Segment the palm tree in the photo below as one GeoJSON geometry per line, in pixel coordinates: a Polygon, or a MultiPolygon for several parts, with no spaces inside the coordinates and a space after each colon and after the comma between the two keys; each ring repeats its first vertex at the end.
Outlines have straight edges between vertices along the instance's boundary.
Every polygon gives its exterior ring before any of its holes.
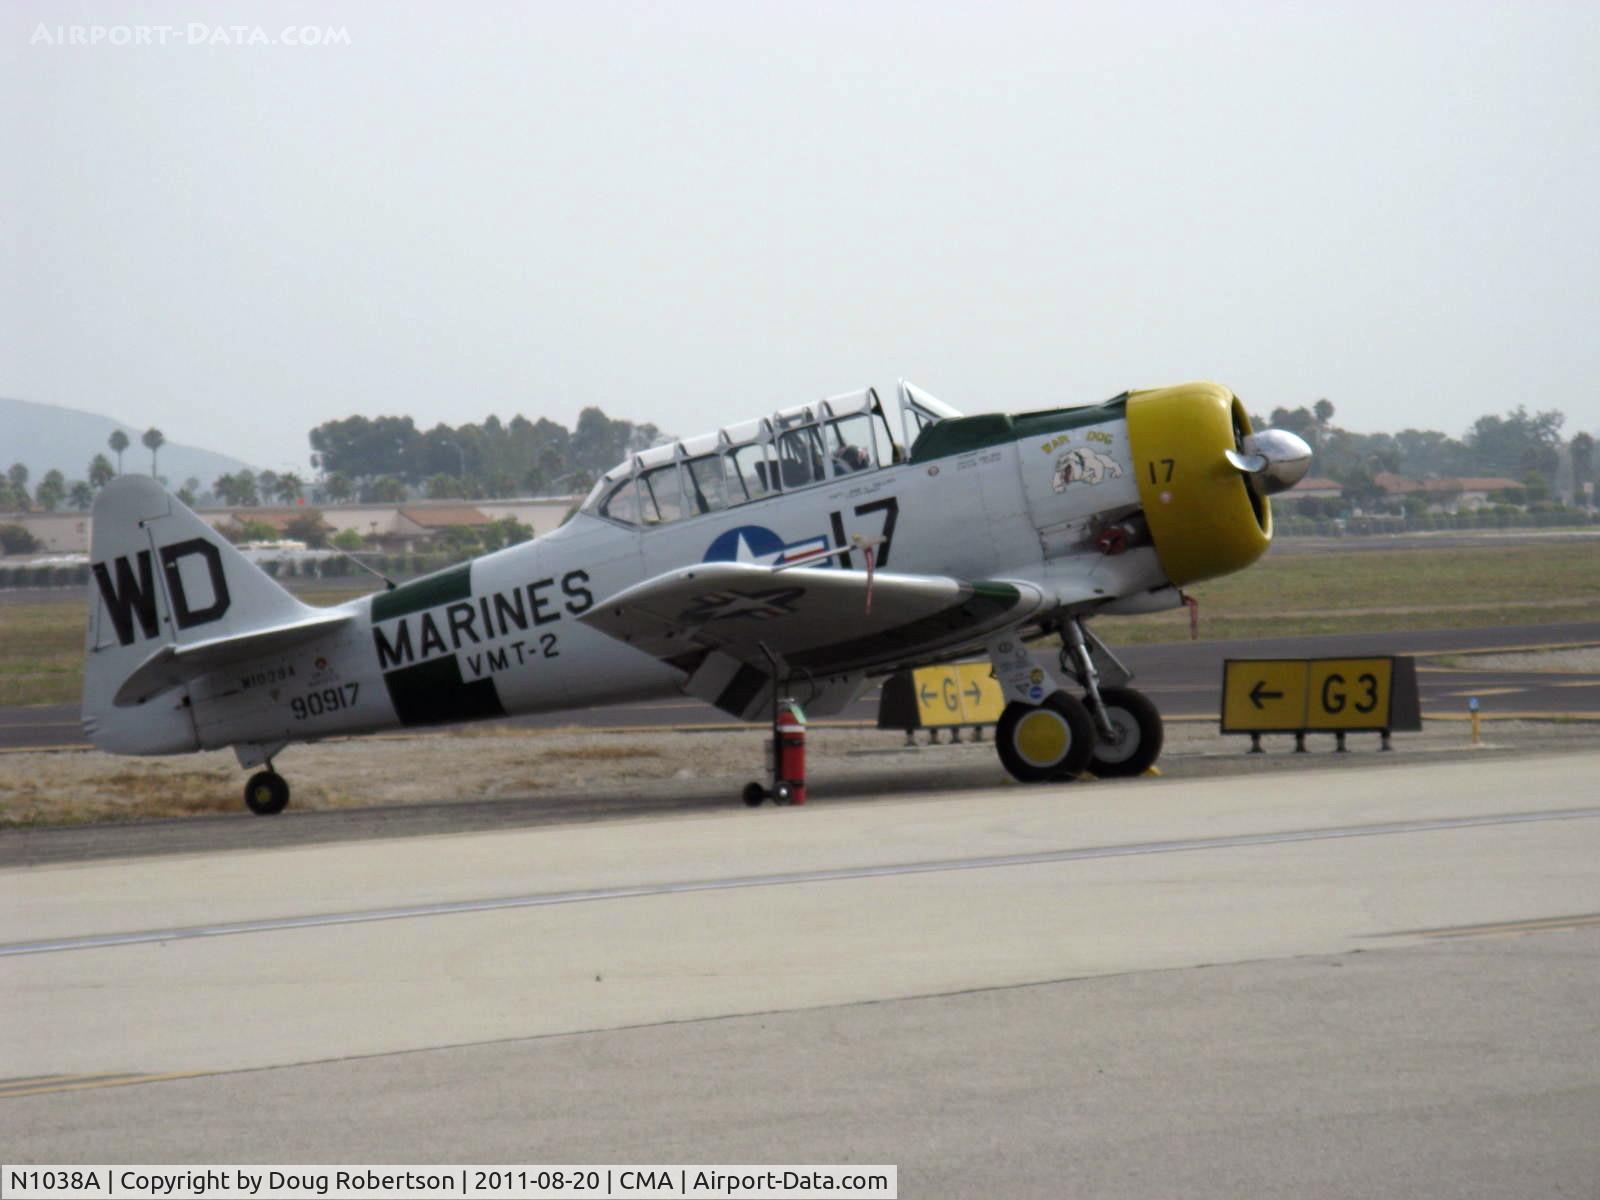
{"type": "Polygon", "coordinates": [[[130,443],[128,436],[122,430],[118,429],[113,432],[108,439],[108,444],[117,456],[117,465],[116,472],[119,476],[122,472],[122,454],[128,447],[130,443]]]}
{"type": "Polygon", "coordinates": [[[304,484],[298,474],[293,472],[288,472],[278,476],[275,489],[276,498],[285,505],[295,504],[304,494],[304,484]]]}
{"type": "Polygon", "coordinates": [[[79,480],[72,483],[69,489],[69,500],[73,507],[81,511],[86,510],[92,506],[94,498],[94,489],[87,481],[79,480]]]}
{"type": "Polygon", "coordinates": [[[30,499],[27,484],[30,474],[29,470],[25,464],[17,462],[10,467],[7,473],[7,478],[16,508],[25,511],[30,508],[30,499]]]}
{"type": "Polygon", "coordinates": [[[257,485],[255,476],[247,470],[242,470],[236,473],[219,476],[212,484],[212,491],[227,507],[253,506],[258,503],[257,485]]]}
{"type": "Polygon", "coordinates": [[[115,473],[109,460],[102,454],[97,453],[90,462],[87,473],[87,481],[92,488],[97,490],[114,478],[115,473]]]}
{"type": "Polygon", "coordinates": [[[52,513],[67,495],[66,481],[62,473],[56,468],[45,473],[35,491],[35,497],[41,507],[52,513]]]}
{"type": "Polygon", "coordinates": [[[336,503],[342,503],[350,499],[353,491],[351,482],[348,476],[342,472],[334,472],[326,477],[321,488],[328,499],[336,503]]]}
{"type": "Polygon", "coordinates": [[[153,478],[157,475],[157,453],[160,447],[164,444],[165,440],[163,433],[156,427],[151,427],[142,436],[141,440],[143,445],[151,451],[152,459],[152,467],[151,474],[153,478]]]}

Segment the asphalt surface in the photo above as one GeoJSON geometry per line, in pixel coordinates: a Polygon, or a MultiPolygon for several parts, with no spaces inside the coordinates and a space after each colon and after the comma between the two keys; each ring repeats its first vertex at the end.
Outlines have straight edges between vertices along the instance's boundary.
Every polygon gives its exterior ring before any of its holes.
{"type": "Polygon", "coordinates": [[[11,1162],[313,1162],[896,1163],[902,1196],[1595,1196],[1600,1173],[1600,1016],[1592,997],[1600,956],[1600,812],[1591,789],[1600,753],[1415,762],[1253,779],[1141,780],[1060,797],[1017,788],[832,806],[0,870],[0,1063],[0,1139],[11,1162]]]}
{"type": "MultiPolygon", "coordinates": [[[[1223,663],[1226,659],[1367,655],[1437,655],[1539,645],[1600,644],[1600,622],[1227,641],[1205,641],[1115,648],[1120,658],[1136,673],[1135,687],[1147,692],[1168,717],[1214,717],[1218,711],[1223,663]]],[[[1425,716],[1464,714],[1469,696],[1479,696],[1484,714],[1600,714],[1600,674],[1562,674],[1474,670],[1469,656],[1451,670],[1425,670],[1418,679],[1425,716]]],[[[644,704],[578,709],[510,719],[503,724],[527,728],[600,728],[727,724],[730,718],[709,705],[685,698],[644,704]]],[[[0,749],[89,746],[80,728],[77,704],[0,709],[0,749]]],[[[878,702],[876,689],[835,718],[875,724],[878,702]]]]}

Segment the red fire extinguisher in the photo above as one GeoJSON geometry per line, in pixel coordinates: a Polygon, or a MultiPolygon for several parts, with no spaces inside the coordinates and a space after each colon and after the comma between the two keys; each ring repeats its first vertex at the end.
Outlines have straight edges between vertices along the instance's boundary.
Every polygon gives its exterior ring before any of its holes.
{"type": "Polygon", "coordinates": [[[774,724],[776,755],[773,786],[773,798],[779,803],[804,804],[806,796],[805,762],[806,728],[804,715],[799,705],[790,699],[780,702],[774,724]]]}

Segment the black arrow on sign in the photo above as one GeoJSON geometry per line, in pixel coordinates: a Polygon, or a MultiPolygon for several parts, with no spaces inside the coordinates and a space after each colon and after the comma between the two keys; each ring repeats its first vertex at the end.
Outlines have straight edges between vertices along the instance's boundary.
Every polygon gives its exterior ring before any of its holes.
{"type": "Polygon", "coordinates": [[[920,698],[923,704],[930,704],[935,697],[935,693],[929,690],[926,684],[920,686],[919,693],[920,698]]]}
{"type": "Polygon", "coordinates": [[[1267,682],[1263,680],[1257,682],[1248,695],[1250,700],[1257,709],[1264,708],[1263,700],[1274,699],[1283,699],[1284,693],[1280,691],[1264,691],[1267,682]]]}
{"type": "Polygon", "coordinates": [[[974,682],[965,689],[963,693],[972,699],[975,704],[981,699],[982,693],[978,685],[974,682]]]}

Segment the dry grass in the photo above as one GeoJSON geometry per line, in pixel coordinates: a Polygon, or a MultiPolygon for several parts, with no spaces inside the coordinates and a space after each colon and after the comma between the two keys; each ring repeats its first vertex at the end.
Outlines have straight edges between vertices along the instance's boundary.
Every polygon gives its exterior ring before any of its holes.
{"type": "Polygon", "coordinates": [[[1447,656],[1436,665],[1477,670],[1551,673],[1556,674],[1600,674],[1600,647],[1588,647],[1583,649],[1447,656]]]}
{"type": "MultiPolygon", "coordinates": [[[[242,805],[242,777],[238,771],[219,766],[199,770],[158,761],[128,766],[67,783],[56,770],[17,775],[0,771],[0,827],[152,819],[238,812],[242,805]]],[[[338,807],[333,798],[313,786],[311,800],[319,807],[338,807]]]]}
{"type": "Polygon", "coordinates": [[[0,707],[63,702],[77,698],[81,690],[87,605],[83,602],[0,605],[0,707]]]}
{"type": "Polygon", "coordinates": [[[653,758],[658,759],[666,757],[661,749],[641,744],[619,744],[603,741],[592,744],[558,747],[543,751],[539,758],[549,761],[594,762],[611,762],[627,758],[653,758]]]}
{"type": "Polygon", "coordinates": [[[1586,540],[1509,545],[1421,547],[1321,553],[1313,555],[1271,554],[1245,572],[1199,585],[1192,590],[1217,611],[1239,616],[1281,612],[1332,613],[1363,610],[1446,609],[1463,605],[1494,607],[1561,602],[1583,602],[1600,607],[1600,542],[1586,540]]]}
{"type": "MultiPolygon", "coordinates": [[[[1200,637],[1219,639],[1462,628],[1600,620],[1600,545],[1584,541],[1394,549],[1270,555],[1246,571],[1185,589],[1200,602],[1200,637]]],[[[1152,616],[1098,619],[1095,629],[1112,644],[1178,641],[1189,637],[1189,614],[1181,610],[1152,616]]]]}
{"type": "MultiPolygon", "coordinates": [[[[590,732],[508,730],[491,740],[458,737],[446,732],[337,741],[292,747],[280,756],[276,765],[291,783],[293,808],[300,810],[525,796],[550,791],[584,791],[651,781],[703,781],[725,771],[740,781],[761,773],[761,730],[693,735],[664,731],[657,737],[622,738],[590,732]]],[[[39,751],[0,755],[0,828],[243,813],[242,790],[249,772],[238,767],[231,752],[211,752],[168,758],[121,758],[94,751],[56,753],[39,751]]],[[[838,736],[839,745],[882,744],[884,735],[859,736],[852,732],[838,736]]]]}

